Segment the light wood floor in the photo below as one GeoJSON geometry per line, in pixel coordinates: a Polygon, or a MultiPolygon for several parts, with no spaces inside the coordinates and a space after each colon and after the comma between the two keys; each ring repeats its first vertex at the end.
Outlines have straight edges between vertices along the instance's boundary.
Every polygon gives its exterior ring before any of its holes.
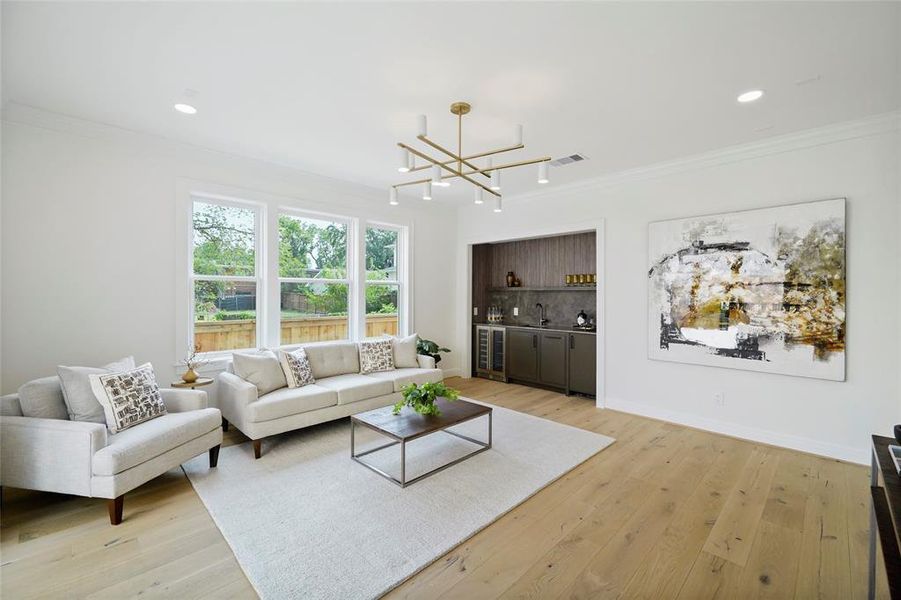
{"type": "MultiPolygon", "coordinates": [[[[596,410],[592,401],[535,389],[480,380],[453,379],[448,382],[468,396],[614,437],[618,441],[435,562],[389,595],[393,598],[750,598],[863,598],[866,594],[869,474],[864,467],[739,440],[609,410],[596,410]]],[[[230,550],[183,473],[177,469],[126,495],[124,524],[111,528],[103,500],[5,489],[0,531],[0,594],[3,598],[84,597],[252,598],[256,597],[230,550]]],[[[244,438],[232,430],[225,443],[241,443],[244,438]]]]}

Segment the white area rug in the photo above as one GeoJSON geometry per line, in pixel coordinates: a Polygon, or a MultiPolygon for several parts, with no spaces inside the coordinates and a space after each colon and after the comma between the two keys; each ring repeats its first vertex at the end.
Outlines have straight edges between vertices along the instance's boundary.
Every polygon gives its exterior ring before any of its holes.
{"type": "MultiPolygon", "coordinates": [[[[217,469],[209,470],[205,453],[183,467],[258,594],[264,599],[301,598],[355,599],[374,598],[385,593],[577,465],[611,444],[612,438],[494,406],[493,448],[402,489],[349,458],[350,425],[347,419],[265,440],[263,458],[254,461],[250,444],[222,448],[217,469]]],[[[475,446],[454,436],[436,432],[407,445],[408,478],[471,451],[475,446]]],[[[399,446],[393,446],[364,457],[391,473],[399,475],[399,446]]],[[[486,416],[453,428],[456,432],[486,440],[486,416]]],[[[388,441],[365,429],[357,426],[357,452],[388,441]]]]}

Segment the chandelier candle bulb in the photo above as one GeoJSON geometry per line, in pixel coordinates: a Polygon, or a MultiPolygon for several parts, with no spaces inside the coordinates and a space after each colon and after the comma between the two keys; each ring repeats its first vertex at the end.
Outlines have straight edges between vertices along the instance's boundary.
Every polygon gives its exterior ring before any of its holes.
{"type": "Polygon", "coordinates": [[[537,182],[540,184],[545,184],[549,182],[548,173],[548,166],[547,162],[540,162],[538,166],[538,178],[537,182]]]}
{"type": "Polygon", "coordinates": [[[418,136],[427,136],[427,116],[423,114],[424,115],[418,115],[418,136]]]}
{"type": "Polygon", "coordinates": [[[474,203],[478,205],[483,204],[484,200],[483,199],[483,191],[481,187],[475,187],[474,190],[474,203]]]}
{"type": "Polygon", "coordinates": [[[493,211],[493,212],[498,213],[502,212],[502,199],[500,196],[496,196],[498,197],[495,197],[495,205],[493,211]]]}
{"type": "Polygon", "coordinates": [[[501,188],[500,179],[500,170],[491,170],[491,176],[490,189],[498,192],[501,188]]]}
{"type": "Polygon", "coordinates": [[[403,148],[399,148],[399,152],[398,171],[404,173],[409,172],[410,168],[410,154],[407,150],[403,148]]]}
{"type": "Polygon", "coordinates": [[[431,167],[431,184],[439,186],[441,185],[441,167],[436,164],[431,167]]]}
{"type": "Polygon", "coordinates": [[[432,200],[432,189],[431,182],[424,182],[424,188],[422,198],[424,200],[432,200]]]}
{"type": "Polygon", "coordinates": [[[523,125],[518,123],[515,127],[514,144],[516,146],[523,145],[523,125]]]}
{"type": "Polygon", "coordinates": [[[389,204],[394,205],[399,205],[398,199],[398,195],[396,187],[391,187],[389,194],[389,204]]]}

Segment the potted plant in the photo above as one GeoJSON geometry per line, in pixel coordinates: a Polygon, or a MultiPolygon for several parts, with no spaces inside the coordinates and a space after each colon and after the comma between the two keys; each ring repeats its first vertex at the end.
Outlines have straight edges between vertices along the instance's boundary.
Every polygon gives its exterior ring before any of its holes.
{"type": "Polygon", "coordinates": [[[441,361],[440,352],[450,352],[451,350],[445,347],[441,347],[435,342],[427,339],[419,338],[417,342],[417,353],[421,355],[426,355],[434,358],[436,365],[441,361]]]}
{"type": "Polygon", "coordinates": [[[440,411],[435,401],[439,396],[451,401],[459,399],[459,391],[449,388],[442,382],[433,383],[428,382],[421,385],[410,383],[402,388],[403,399],[395,404],[393,408],[393,414],[398,415],[406,404],[419,414],[430,416],[440,416],[440,411]]]}

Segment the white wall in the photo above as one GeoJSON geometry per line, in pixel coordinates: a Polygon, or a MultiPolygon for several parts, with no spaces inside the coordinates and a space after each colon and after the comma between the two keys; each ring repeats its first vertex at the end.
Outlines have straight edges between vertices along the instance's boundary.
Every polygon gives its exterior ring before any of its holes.
{"type": "MultiPolygon", "coordinates": [[[[892,425],[901,419],[901,391],[899,385],[901,331],[898,264],[901,211],[898,116],[890,116],[846,124],[602,179],[592,183],[507,199],[502,221],[487,221],[469,207],[460,212],[458,256],[467,239],[503,239],[542,229],[573,226],[581,221],[606,220],[605,280],[598,283],[605,300],[606,400],[608,407],[836,457],[866,462],[870,433],[890,433],[892,425]],[[847,197],[847,381],[837,382],[649,360],[647,356],[646,316],[647,230],[651,221],[837,197],[847,197]],[[712,395],[725,392],[725,407],[716,406],[712,395]]],[[[464,307],[458,314],[458,346],[469,338],[465,320],[467,306],[465,263],[458,257],[458,301],[464,307]]]]}
{"type": "MultiPolygon", "coordinates": [[[[285,197],[299,207],[413,226],[413,326],[424,337],[435,339],[455,350],[453,321],[453,253],[455,216],[451,208],[435,201],[427,207],[389,206],[384,192],[316,176],[283,167],[217,153],[13,105],[4,112],[2,147],[2,392],[9,393],[31,378],[55,373],[57,364],[100,364],[123,355],[134,354],[139,361],[152,361],[160,379],[168,383],[175,374],[176,344],[175,246],[181,243],[175,225],[178,180],[185,178],[285,197]]],[[[451,352],[441,364],[447,369],[457,366],[460,352],[451,352]]]]}

